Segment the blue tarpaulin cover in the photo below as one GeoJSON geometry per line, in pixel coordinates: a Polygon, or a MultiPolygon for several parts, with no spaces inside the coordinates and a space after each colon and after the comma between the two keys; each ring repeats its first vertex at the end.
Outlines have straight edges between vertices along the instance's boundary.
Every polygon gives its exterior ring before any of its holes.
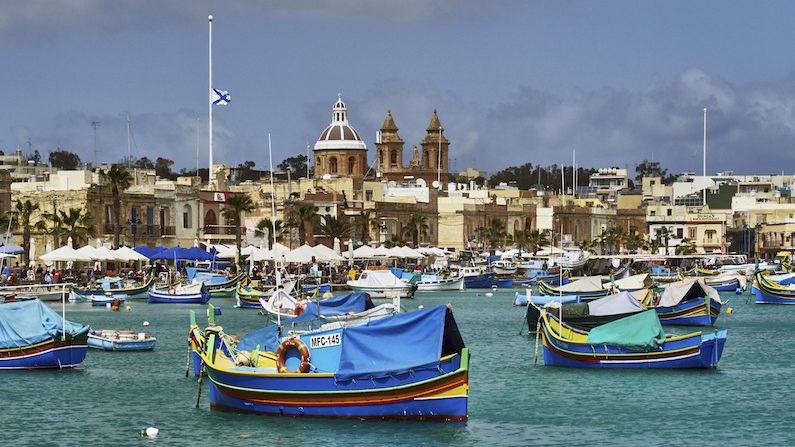
{"type": "MultiPolygon", "coordinates": [[[[0,348],[12,348],[25,346],[41,342],[60,335],[62,331],[62,317],[45,304],[36,299],[0,304],[0,348]]],[[[74,336],[88,331],[89,327],[66,320],[65,325],[65,333],[74,336]]]]}
{"type": "Polygon", "coordinates": [[[278,325],[273,324],[243,336],[238,343],[236,347],[237,351],[254,351],[259,346],[261,351],[275,352],[278,348],[279,344],[278,335],[278,325]]]}
{"type": "Polygon", "coordinates": [[[343,332],[342,348],[339,366],[335,376],[336,380],[348,380],[361,377],[380,377],[407,372],[408,370],[438,365],[442,351],[447,309],[443,304],[428,309],[407,313],[403,313],[370,322],[365,325],[348,328],[343,332]]]}
{"type": "MultiPolygon", "coordinates": [[[[320,315],[327,316],[333,316],[344,315],[350,313],[358,313],[374,307],[372,302],[363,291],[349,294],[319,301],[320,311],[320,315]]],[[[307,304],[302,315],[318,316],[318,302],[312,301],[307,304]]]]}

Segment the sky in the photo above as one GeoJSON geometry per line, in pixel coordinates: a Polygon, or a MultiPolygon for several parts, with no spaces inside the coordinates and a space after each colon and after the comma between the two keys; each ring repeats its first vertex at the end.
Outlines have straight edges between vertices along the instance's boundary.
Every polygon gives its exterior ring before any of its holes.
{"type": "Polygon", "coordinates": [[[436,108],[450,144],[450,167],[459,171],[471,166],[490,172],[522,164],[570,164],[575,150],[579,167],[629,167],[645,159],[658,161],[671,172],[702,171],[704,111],[707,107],[707,172],[732,170],[739,174],[794,173],[795,130],[795,1],[620,1],[356,0],[212,1],[0,0],[0,84],[5,87],[0,114],[0,150],[48,153],[58,147],[78,153],[84,162],[95,162],[93,122],[96,122],[96,162],[117,162],[128,154],[127,115],[132,132],[131,155],[174,159],[174,167],[192,169],[198,164],[207,167],[208,15],[213,15],[213,86],[231,93],[232,103],[214,108],[214,161],[234,165],[250,160],[267,170],[270,133],[275,164],[287,157],[304,153],[331,121],[331,108],[339,92],[347,105],[349,122],[366,141],[373,164],[375,134],[390,109],[405,144],[406,164],[436,108]]]}

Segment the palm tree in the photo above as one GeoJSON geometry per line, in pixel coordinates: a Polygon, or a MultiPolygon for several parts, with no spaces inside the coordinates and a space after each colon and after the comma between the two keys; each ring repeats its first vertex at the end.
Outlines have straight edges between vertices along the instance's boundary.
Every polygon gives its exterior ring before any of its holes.
{"type": "Polygon", "coordinates": [[[664,241],[664,245],[661,245],[665,247],[665,255],[669,254],[670,239],[673,234],[672,228],[664,226],[657,230],[656,235],[658,241],[664,241]]]}
{"type": "Polygon", "coordinates": [[[399,234],[393,234],[390,239],[385,241],[383,245],[387,248],[400,247],[407,245],[406,241],[401,238],[399,234]]]}
{"type": "Polygon", "coordinates": [[[281,219],[276,219],[274,222],[267,218],[262,218],[257,224],[255,228],[255,236],[260,237],[264,237],[267,233],[269,242],[269,247],[272,248],[276,242],[283,239],[287,225],[284,224],[281,219]]]}
{"type": "Polygon", "coordinates": [[[497,218],[493,218],[489,221],[489,225],[487,229],[487,232],[491,250],[492,257],[495,254],[497,247],[503,244],[507,236],[505,228],[505,223],[501,219],[497,218]]]}
{"type": "Polygon", "coordinates": [[[53,240],[53,247],[60,247],[60,238],[62,223],[61,224],[60,214],[56,211],[51,212],[45,212],[41,214],[41,219],[39,223],[44,229],[44,232],[48,235],[52,236],[53,240]]]}
{"type": "Polygon", "coordinates": [[[58,232],[61,239],[67,240],[71,237],[73,245],[78,244],[81,239],[87,242],[90,238],[95,236],[96,232],[94,227],[93,218],[89,212],[83,213],[83,210],[79,208],[70,208],[68,212],[58,211],[59,215],[60,226],[58,232]]]}
{"type": "Polygon", "coordinates": [[[687,238],[683,238],[679,246],[677,246],[675,251],[677,255],[688,255],[696,253],[696,247],[695,242],[691,239],[687,238]]]}
{"type": "Polygon", "coordinates": [[[528,233],[524,231],[520,230],[515,230],[513,234],[507,236],[507,242],[516,246],[519,250],[520,254],[522,253],[523,249],[529,245],[528,233]]]}
{"type": "Polygon", "coordinates": [[[313,205],[303,205],[298,208],[296,215],[296,219],[298,224],[299,236],[299,240],[301,245],[305,244],[314,245],[314,224],[317,220],[317,216],[313,205]]]}
{"type": "Polygon", "coordinates": [[[430,228],[427,222],[427,218],[417,213],[414,213],[410,216],[409,220],[403,228],[403,235],[411,237],[414,248],[418,248],[420,236],[425,237],[428,233],[430,228]]]}
{"type": "Polygon", "coordinates": [[[641,235],[636,232],[626,233],[623,238],[623,243],[626,248],[630,251],[634,251],[635,252],[644,245],[644,241],[641,235]]]}
{"type": "Polygon", "coordinates": [[[237,255],[239,262],[242,242],[241,231],[241,224],[242,218],[240,214],[254,210],[254,204],[251,199],[247,194],[237,195],[231,196],[221,211],[225,218],[232,220],[235,228],[235,235],[237,255]]]}
{"type": "Polygon", "coordinates": [[[42,228],[41,222],[37,222],[36,224],[31,224],[31,215],[39,209],[39,205],[28,200],[22,202],[19,198],[15,205],[15,210],[18,222],[22,230],[23,246],[24,250],[23,257],[26,266],[29,263],[30,259],[29,259],[31,231],[35,229],[41,230],[42,228]]]}
{"type": "Polygon", "coordinates": [[[121,193],[131,186],[133,180],[132,176],[125,167],[118,165],[113,165],[108,171],[100,170],[100,178],[107,182],[111,188],[113,199],[113,222],[114,248],[118,248],[120,244],[121,221],[121,193]]]}
{"type": "Polygon", "coordinates": [[[360,240],[364,245],[368,245],[370,238],[370,229],[381,229],[378,225],[378,220],[375,215],[374,211],[362,211],[358,219],[356,225],[358,229],[360,236],[360,240]]]}
{"type": "Polygon", "coordinates": [[[6,210],[0,210],[0,234],[4,234],[8,231],[12,231],[16,228],[17,224],[17,220],[14,216],[13,210],[4,211],[6,210]]]}
{"type": "Polygon", "coordinates": [[[319,226],[320,232],[332,240],[335,238],[341,238],[347,235],[350,235],[351,229],[351,225],[346,217],[323,216],[323,218],[319,226]]]}
{"type": "Polygon", "coordinates": [[[620,252],[621,244],[623,237],[624,233],[622,227],[612,226],[604,229],[601,235],[607,248],[608,254],[613,254],[616,252],[620,252]]]}
{"type": "Polygon", "coordinates": [[[540,248],[541,247],[550,243],[546,233],[537,229],[531,232],[527,235],[527,239],[528,246],[532,249],[534,257],[540,248]]]}

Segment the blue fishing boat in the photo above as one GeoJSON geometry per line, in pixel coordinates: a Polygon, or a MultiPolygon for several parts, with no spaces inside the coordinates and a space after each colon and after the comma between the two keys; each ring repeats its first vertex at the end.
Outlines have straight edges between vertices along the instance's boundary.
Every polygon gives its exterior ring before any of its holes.
{"type": "Polygon", "coordinates": [[[191,271],[192,268],[186,268],[188,275],[188,281],[193,284],[198,283],[203,283],[208,293],[215,297],[224,297],[234,295],[237,284],[244,280],[247,276],[245,273],[241,272],[231,277],[227,276],[225,273],[194,269],[191,271]]]}
{"type": "Polygon", "coordinates": [[[757,272],[754,277],[754,281],[752,289],[755,296],[755,303],[760,304],[795,304],[795,286],[790,285],[790,278],[782,278],[781,282],[777,282],[761,272],[757,272]]]}
{"type": "Polygon", "coordinates": [[[92,306],[105,306],[109,304],[112,305],[119,305],[123,304],[126,300],[122,297],[115,297],[111,295],[104,296],[100,295],[95,296],[90,296],[89,300],[92,306]]]}
{"type": "Polygon", "coordinates": [[[66,320],[38,299],[0,303],[0,369],[61,369],[74,367],[82,363],[86,355],[89,327],[66,320]]]}
{"type": "Polygon", "coordinates": [[[155,348],[156,338],[146,333],[136,333],[131,330],[91,330],[88,335],[88,339],[87,343],[89,348],[108,351],[139,351],[152,350],[155,348]]]}
{"type": "Polygon", "coordinates": [[[559,302],[565,304],[576,303],[580,302],[580,297],[575,295],[554,296],[544,295],[531,295],[529,289],[525,292],[516,292],[515,295],[514,306],[526,306],[529,304],[533,304],[537,306],[543,306],[552,302],[559,302]]]}
{"type": "Polygon", "coordinates": [[[705,284],[713,288],[719,292],[732,292],[739,288],[742,288],[739,278],[734,277],[728,278],[705,278],[705,284]]]}
{"type": "Polygon", "coordinates": [[[543,310],[541,317],[542,327],[544,365],[551,366],[586,368],[646,368],[660,369],[683,368],[705,368],[716,367],[721,357],[727,336],[727,331],[723,330],[712,333],[697,332],[679,336],[666,336],[655,311],[648,310],[594,328],[589,331],[579,330],[567,325],[554,316],[543,310]]]}
{"type": "Polygon", "coordinates": [[[512,288],[514,284],[514,279],[512,275],[506,276],[496,275],[492,284],[498,288],[512,288]]]}
{"type": "Polygon", "coordinates": [[[574,295],[579,296],[581,300],[590,300],[609,295],[611,292],[609,285],[606,289],[598,277],[585,277],[561,286],[552,286],[544,282],[540,282],[538,289],[540,294],[553,296],[562,295],[574,295]]]}
{"type": "Polygon", "coordinates": [[[662,324],[669,325],[712,326],[718,318],[723,302],[715,289],[705,284],[702,279],[691,279],[670,284],[664,289],[663,294],[658,303],[653,303],[654,297],[650,294],[644,302],[648,307],[653,307],[656,311],[662,324]]]}
{"type": "Polygon", "coordinates": [[[128,285],[121,277],[105,277],[96,281],[96,286],[91,288],[85,287],[83,288],[77,287],[72,290],[76,298],[83,298],[91,301],[104,302],[96,305],[104,305],[105,302],[113,302],[114,298],[123,299],[145,297],[148,290],[152,285],[154,281],[154,277],[150,277],[142,284],[136,284],[128,285]]]}
{"type": "Polygon", "coordinates": [[[388,317],[357,326],[288,336],[249,351],[232,352],[227,345],[216,341],[223,333],[192,331],[193,344],[210,380],[210,409],[272,415],[365,419],[388,419],[454,421],[467,421],[469,353],[460,335],[451,310],[444,305],[432,308],[388,317]]]}
{"type": "Polygon", "coordinates": [[[174,287],[160,288],[152,287],[148,293],[148,303],[166,303],[189,304],[202,304],[206,303],[210,300],[211,296],[202,283],[175,286],[174,287]]]}

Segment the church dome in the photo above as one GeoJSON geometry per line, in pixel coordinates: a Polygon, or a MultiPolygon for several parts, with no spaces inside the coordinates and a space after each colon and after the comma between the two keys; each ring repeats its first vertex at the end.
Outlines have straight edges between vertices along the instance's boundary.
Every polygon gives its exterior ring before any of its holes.
{"type": "Polygon", "coordinates": [[[367,150],[366,146],[356,130],[348,124],[347,115],[347,107],[340,96],[333,106],[332,113],[332,123],[322,132],[315,145],[313,150],[367,150]]]}

